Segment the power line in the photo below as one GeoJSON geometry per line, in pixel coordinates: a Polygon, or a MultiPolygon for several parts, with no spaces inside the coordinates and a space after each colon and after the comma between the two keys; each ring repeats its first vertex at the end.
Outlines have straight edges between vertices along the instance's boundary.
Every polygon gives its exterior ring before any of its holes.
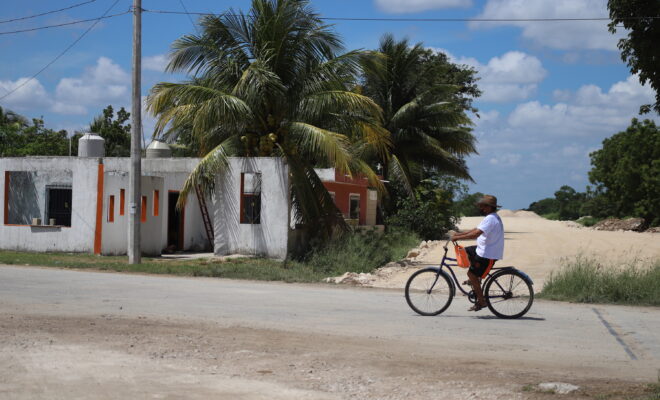
{"type": "MultiPolygon", "coordinates": [[[[321,17],[320,20],[337,21],[398,22],[544,22],[575,21],[610,21],[609,17],[579,18],[503,18],[499,19],[493,18],[379,18],[357,17],[321,17]]],[[[63,23],[19,30],[0,32],[0,35],[6,35],[22,33],[66,26],[116,17],[132,13],[132,9],[125,12],[109,15],[98,18],[79,20],[63,23]]],[[[200,16],[213,15],[241,16],[237,14],[222,14],[195,12],[188,12],[182,0],[179,0],[185,11],[155,10],[142,9],[146,12],[161,14],[170,14],[187,15],[196,30],[198,29],[191,17],[191,15],[202,15],[200,16]]],[[[637,17],[623,18],[627,20],[654,19],[660,19],[660,15],[655,17],[637,17]]]]}
{"type": "MultiPolygon", "coordinates": [[[[357,17],[320,17],[321,20],[342,21],[373,21],[396,22],[546,22],[569,21],[609,21],[610,17],[595,17],[573,18],[379,18],[357,17]]],[[[166,10],[152,10],[144,9],[145,12],[164,14],[197,15],[213,15],[240,16],[240,14],[231,14],[221,13],[221,14],[197,12],[186,12],[166,10]]],[[[660,15],[653,17],[635,17],[623,18],[627,20],[652,19],[660,19],[660,15]]]]}
{"type": "Polygon", "coordinates": [[[97,25],[116,5],[120,0],[115,0],[115,2],[106,10],[102,16],[97,18],[94,23],[73,42],[51,61],[42,68],[36,73],[24,82],[13,89],[1,97],[0,98],[0,102],[30,82],[44,71],[53,64],[73,47],[97,25]]]}
{"type": "Polygon", "coordinates": [[[192,18],[191,14],[188,11],[183,1],[184,0],[179,0],[180,3],[186,14],[187,14],[190,21],[198,35],[200,33],[192,18]]]}
{"type": "Polygon", "coordinates": [[[4,35],[15,34],[34,31],[65,26],[78,24],[93,21],[98,21],[103,19],[107,19],[131,13],[131,10],[120,13],[94,18],[82,20],[78,20],[65,23],[57,24],[25,29],[19,30],[10,31],[6,31],[0,32],[0,35],[4,35]]]}
{"type": "Polygon", "coordinates": [[[18,21],[35,18],[38,17],[55,13],[71,9],[95,2],[97,0],[91,0],[76,4],[63,8],[49,11],[38,14],[27,16],[6,20],[0,22],[0,24],[4,23],[8,23],[18,21]]]}

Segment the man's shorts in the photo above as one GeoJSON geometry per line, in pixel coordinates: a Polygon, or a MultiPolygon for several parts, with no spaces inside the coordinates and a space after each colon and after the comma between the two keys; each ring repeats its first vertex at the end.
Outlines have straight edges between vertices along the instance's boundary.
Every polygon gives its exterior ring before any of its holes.
{"type": "Polygon", "coordinates": [[[473,274],[482,278],[485,278],[493,266],[496,260],[484,258],[479,256],[476,252],[477,246],[469,246],[465,248],[471,265],[470,265],[469,269],[473,274]]]}

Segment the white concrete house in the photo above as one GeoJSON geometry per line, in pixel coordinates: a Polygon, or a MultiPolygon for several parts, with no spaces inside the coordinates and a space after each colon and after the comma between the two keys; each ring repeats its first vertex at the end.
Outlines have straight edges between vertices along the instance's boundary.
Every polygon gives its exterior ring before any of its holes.
{"type": "MultiPolygon", "coordinates": [[[[291,201],[287,166],[280,158],[230,158],[228,171],[218,176],[216,190],[211,199],[205,201],[214,238],[211,243],[206,231],[199,202],[194,192],[189,196],[185,207],[179,211],[175,207],[181,187],[199,160],[195,158],[144,158],[142,164],[140,217],[142,250],[145,255],[159,255],[164,250],[203,250],[211,247],[217,255],[240,253],[284,259],[288,249],[289,225],[291,201]]],[[[108,255],[126,254],[128,212],[128,173],[130,162],[128,158],[100,157],[44,157],[0,158],[0,188],[4,188],[2,199],[3,221],[0,227],[0,249],[36,251],[84,252],[108,255]]]]}

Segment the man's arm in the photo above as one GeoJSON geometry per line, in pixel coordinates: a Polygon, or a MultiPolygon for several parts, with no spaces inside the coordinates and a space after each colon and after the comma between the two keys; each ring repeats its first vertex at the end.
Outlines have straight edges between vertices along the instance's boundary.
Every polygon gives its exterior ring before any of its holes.
{"type": "Polygon", "coordinates": [[[460,233],[456,233],[451,236],[451,240],[453,241],[462,240],[469,240],[478,238],[483,232],[479,229],[475,228],[471,230],[466,232],[460,233]]]}

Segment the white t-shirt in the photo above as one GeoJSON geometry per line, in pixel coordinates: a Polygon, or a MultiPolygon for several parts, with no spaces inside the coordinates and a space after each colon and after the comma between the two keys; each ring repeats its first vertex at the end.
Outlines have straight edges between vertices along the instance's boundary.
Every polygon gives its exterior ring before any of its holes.
{"type": "Polygon", "coordinates": [[[502,221],[496,213],[491,213],[485,217],[483,221],[476,227],[483,232],[477,239],[477,248],[476,252],[480,257],[499,260],[503,258],[504,242],[504,233],[502,221]]]}

